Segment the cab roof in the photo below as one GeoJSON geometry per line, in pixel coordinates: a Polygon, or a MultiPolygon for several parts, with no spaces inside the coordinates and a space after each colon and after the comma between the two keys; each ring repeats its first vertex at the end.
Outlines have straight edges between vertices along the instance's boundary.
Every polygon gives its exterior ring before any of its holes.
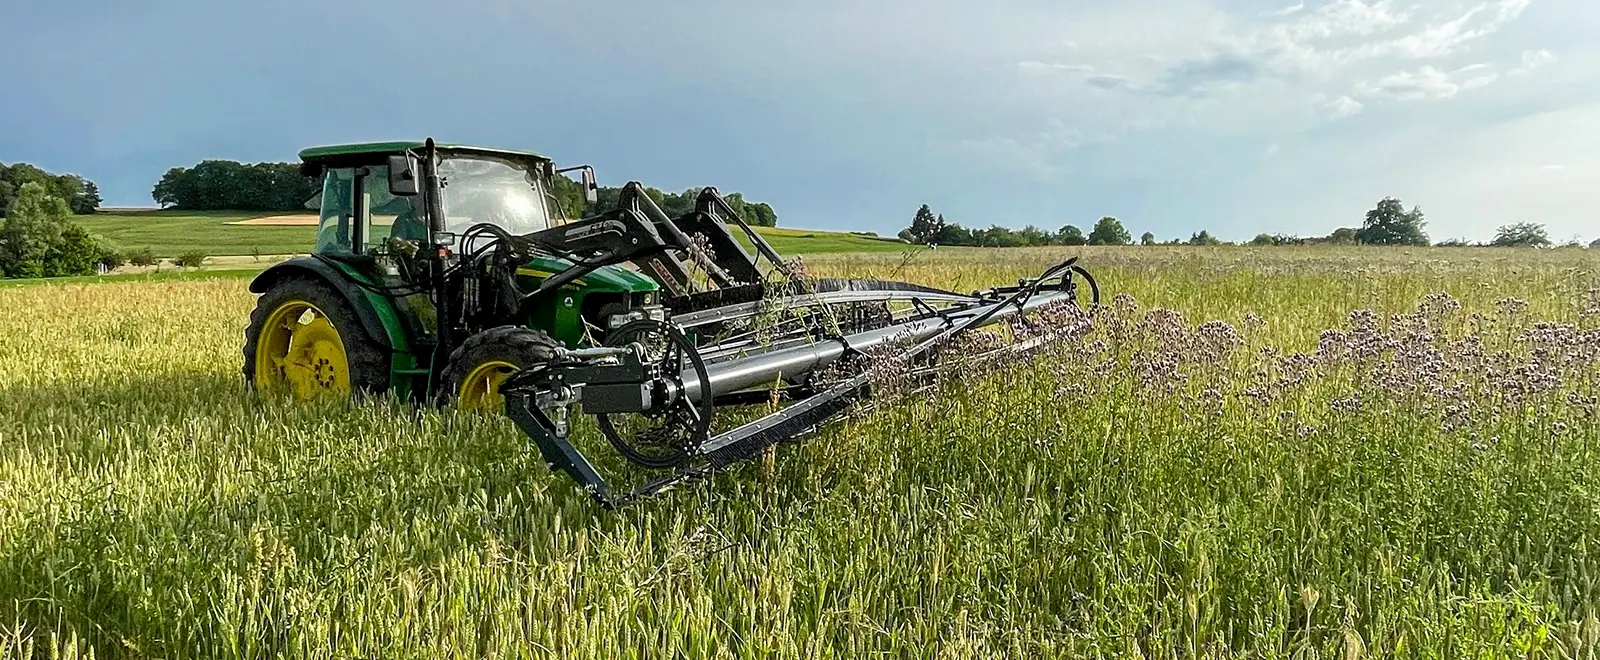
{"type": "MultiPolygon", "coordinates": [[[[374,155],[394,153],[410,149],[421,149],[425,147],[424,141],[388,141],[341,144],[309,147],[300,151],[298,155],[302,162],[302,170],[318,169],[329,166],[340,166],[368,160],[374,155]]],[[[441,150],[530,158],[549,162],[550,158],[538,153],[528,151],[436,142],[435,147],[441,150]]]]}

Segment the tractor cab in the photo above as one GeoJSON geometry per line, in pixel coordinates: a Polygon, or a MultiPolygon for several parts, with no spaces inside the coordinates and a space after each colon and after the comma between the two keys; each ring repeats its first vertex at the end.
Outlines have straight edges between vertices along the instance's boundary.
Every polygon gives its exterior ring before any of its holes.
{"type": "MultiPolygon", "coordinates": [[[[554,193],[556,172],[552,160],[532,152],[453,145],[436,145],[440,212],[435,227],[430,227],[421,194],[397,195],[390,182],[397,163],[405,164],[402,154],[422,150],[423,143],[385,142],[315,147],[300,151],[303,174],[321,179],[322,189],[315,201],[321,214],[313,253],[327,255],[383,255],[402,248],[425,248],[430,236],[458,236],[474,225],[489,224],[515,235],[529,234],[562,224],[581,209],[564,209],[554,193]]],[[[586,189],[594,190],[592,170],[584,168],[586,189]]]]}

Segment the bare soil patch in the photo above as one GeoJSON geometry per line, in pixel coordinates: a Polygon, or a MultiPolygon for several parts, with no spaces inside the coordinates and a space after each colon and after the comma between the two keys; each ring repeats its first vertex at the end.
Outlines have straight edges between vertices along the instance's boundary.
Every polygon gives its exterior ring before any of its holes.
{"type": "Polygon", "coordinates": [[[229,222],[225,224],[233,225],[272,226],[317,226],[319,222],[319,216],[314,214],[296,214],[294,215],[284,215],[268,216],[229,222]]]}

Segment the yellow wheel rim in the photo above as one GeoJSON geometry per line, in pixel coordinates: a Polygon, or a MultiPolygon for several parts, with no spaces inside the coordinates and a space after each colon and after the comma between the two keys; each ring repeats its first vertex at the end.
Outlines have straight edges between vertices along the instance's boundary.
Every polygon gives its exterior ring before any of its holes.
{"type": "Polygon", "coordinates": [[[324,312],[313,304],[303,301],[287,301],[271,312],[262,327],[255,354],[255,377],[259,388],[269,391],[289,391],[302,400],[325,395],[348,396],[350,389],[348,358],[340,336],[324,312]]]}
{"type": "Polygon", "coordinates": [[[457,398],[458,406],[465,409],[483,412],[500,411],[504,406],[503,396],[499,392],[499,385],[518,370],[516,366],[504,361],[488,361],[474,367],[462,381],[457,398]]]}

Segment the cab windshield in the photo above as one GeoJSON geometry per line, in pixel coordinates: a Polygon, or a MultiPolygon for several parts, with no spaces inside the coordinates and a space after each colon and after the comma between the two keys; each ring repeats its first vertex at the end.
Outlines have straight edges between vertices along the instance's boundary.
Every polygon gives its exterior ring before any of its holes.
{"type": "Polygon", "coordinates": [[[544,190],[534,163],[482,155],[458,155],[445,156],[438,168],[442,189],[442,201],[445,231],[459,233],[476,224],[491,223],[517,235],[532,233],[551,226],[544,190]]]}

